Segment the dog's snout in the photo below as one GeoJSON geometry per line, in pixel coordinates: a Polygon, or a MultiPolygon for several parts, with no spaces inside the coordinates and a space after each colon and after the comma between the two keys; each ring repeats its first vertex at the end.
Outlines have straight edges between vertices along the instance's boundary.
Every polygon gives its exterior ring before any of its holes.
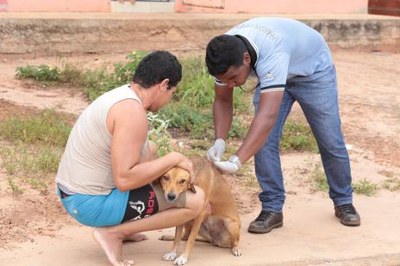
{"type": "Polygon", "coordinates": [[[176,194],[172,192],[171,192],[167,194],[167,197],[169,201],[172,201],[176,199],[176,194]]]}

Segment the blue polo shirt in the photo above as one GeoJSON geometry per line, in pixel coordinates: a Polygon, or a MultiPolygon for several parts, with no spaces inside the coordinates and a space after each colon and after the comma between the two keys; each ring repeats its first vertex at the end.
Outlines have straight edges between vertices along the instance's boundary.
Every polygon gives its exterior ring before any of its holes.
{"type": "Polygon", "coordinates": [[[299,76],[309,76],[317,72],[324,70],[332,65],[332,59],[330,51],[326,42],[321,34],[312,28],[301,22],[287,18],[261,17],[248,20],[226,32],[227,35],[239,35],[247,39],[256,52],[257,58],[255,65],[255,71],[259,81],[259,86],[262,92],[281,90],[285,88],[287,80],[299,76]]]}

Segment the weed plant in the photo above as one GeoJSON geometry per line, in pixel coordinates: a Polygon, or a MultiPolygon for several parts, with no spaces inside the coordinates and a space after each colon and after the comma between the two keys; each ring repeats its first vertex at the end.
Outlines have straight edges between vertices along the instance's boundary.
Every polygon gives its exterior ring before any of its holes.
{"type": "MultiPolygon", "coordinates": [[[[203,59],[199,57],[190,57],[181,60],[183,68],[183,77],[171,103],[160,111],[156,119],[149,119],[151,129],[157,128],[159,121],[165,121],[168,129],[183,135],[187,135],[192,139],[214,140],[212,106],[214,100],[213,79],[208,73],[203,59]]],[[[129,82],[138,64],[147,53],[142,51],[135,51],[127,56],[127,62],[115,64],[111,73],[105,66],[91,70],[81,70],[69,64],[64,64],[61,69],[42,65],[38,67],[29,66],[17,68],[17,78],[31,78],[43,82],[54,82],[83,87],[84,92],[91,102],[105,92],[129,82]]],[[[251,88],[255,87],[255,81],[251,78],[244,90],[252,93],[246,93],[238,89],[234,89],[234,116],[231,129],[228,137],[242,139],[249,125],[253,110],[250,104],[253,92],[251,88]]],[[[308,127],[300,123],[288,121],[285,126],[281,144],[282,150],[317,151],[316,144],[308,127]]],[[[163,132],[163,137],[153,138],[159,140],[155,142],[165,142],[161,146],[166,148],[164,152],[168,150],[165,144],[166,139],[171,136],[163,132]]],[[[23,131],[16,129],[19,133],[23,131]]]]}
{"type": "Polygon", "coordinates": [[[59,80],[60,76],[60,69],[57,67],[51,67],[47,65],[41,64],[43,65],[36,66],[28,65],[24,67],[17,67],[16,72],[16,77],[20,79],[33,79],[37,81],[48,82],[54,82],[59,80]]]}
{"type": "Polygon", "coordinates": [[[377,184],[372,183],[365,179],[358,182],[354,183],[353,182],[353,187],[354,191],[358,194],[362,194],[367,196],[371,196],[375,194],[377,190],[378,187],[377,184]]]}
{"type": "Polygon", "coordinates": [[[147,116],[148,120],[149,121],[151,126],[149,132],[149,139],[157,144],[157,148],[158,156],[162,156],[166,154],[171,151],[172,151],[171,142],[171,136],[169,132],[167,131],[169,124],[169,120],[166,120],[160,119],[158,115],[151,112],[149,112],[147,116]]]}
{"type": "Polygon", "coordinates": [[[316,153],[318,152],[318,147],[314,137],[309,126],[303,123],[295,121],[291,119],[288,119],[285,124],[281,140],[280,146],[282,151],[308,151],[316,153]]]}
{"type": "Polygon", "coordinates": [[[395,176],[393,176],[386,179],[383,184],[383,188],[384,188],[390,191],[396,191],[400,190],[400,178],[395,176]]]}
{"type": "Polygon", "coordinates": [[[27,144],[38,144],[62,147],[64,146],[68,138],[71,128],[68,121],[70,119],[52,110],[47,109],[40,112],[36,115],[29,117],[22,117],[14,116],[0,122],[0,136],[5,140],[16,143],[21,142],[27,144]]]}
{"type": "Polygon", "coordinates": [[[311,174],[310,179],[314,190],[318,191],[327,192],[329,187],[328,185],[327,178],[320,164],[316,164],[314,167],[314,169],[311,174]]]}
{"type": "Polygon", "coordinates": [[[0,149],[1,167],[6,170],[8,183],[14,194],[20,194],[24,192],[23,184],[27,184],[36,189],[45,192],[52,178],[48,178],[49,174],[56,172],[66,142],[71,129],[70,123],[71,117],[56,112],[52,110],[45,110],[37,114],[27,117],[20,117],[16,116],[10,117],[0,122],[0,138],[4,143],[0,149]]]}

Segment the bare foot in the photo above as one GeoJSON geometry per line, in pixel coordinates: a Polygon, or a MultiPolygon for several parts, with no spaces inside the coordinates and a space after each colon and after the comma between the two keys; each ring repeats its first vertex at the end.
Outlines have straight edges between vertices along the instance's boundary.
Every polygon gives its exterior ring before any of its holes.
{"type": "Polygon", "coordinates": [[[114,266],[129,266],[134,264],[134,261],[128,260],[122,260],[122,240],[113,234],[109,232],[106,228],[95,228],[92,233],[94,238],[97,243],[101,246],[110,262],[114,266]]]}
{"type": "Polygon", "coordinates": [[[135,233],[125,238],[123,241],[128,241],[137,242],[145,240],[149,239],[148,238],[145,234],[139,233],[135,233]]]}

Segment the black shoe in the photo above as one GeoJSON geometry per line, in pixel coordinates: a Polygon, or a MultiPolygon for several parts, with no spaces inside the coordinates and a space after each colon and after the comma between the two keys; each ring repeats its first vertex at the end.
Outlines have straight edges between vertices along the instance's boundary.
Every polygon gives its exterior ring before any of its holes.
{"type": "Polygon", "coordinates": [[[345,205],[335,206],[335,216],[339,218],[340,218],[340,222],[344,225],[349,226],[359,226],[361,222],[360,221],[360,217],[355,208],[352,204],[343,204],[345,205]]]}
{"type": "Polygon", "coordinates": [[[261,234],[262,233],[267,233],[276,228],[282,227],[283,223],[283,214],[281,213],[276,213],[268,211],[262,210],[259,215],[255,220],[251,222],[248,228],[248,232],[253,233],[261,234]]]}

